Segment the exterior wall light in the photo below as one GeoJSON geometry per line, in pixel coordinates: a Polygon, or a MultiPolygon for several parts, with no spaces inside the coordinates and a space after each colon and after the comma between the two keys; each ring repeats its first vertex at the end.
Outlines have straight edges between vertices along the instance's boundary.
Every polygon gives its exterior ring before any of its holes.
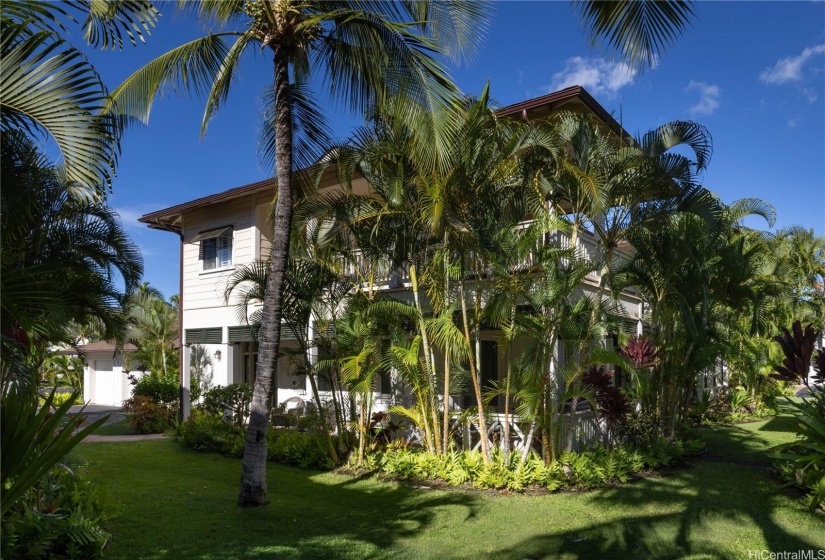
{"type": "Polygon", "coordinates": [[[222,356],[221,350],[216,350],[214,354],[214,358],[219,362],[221,361],[221,354],[222,356]]]}

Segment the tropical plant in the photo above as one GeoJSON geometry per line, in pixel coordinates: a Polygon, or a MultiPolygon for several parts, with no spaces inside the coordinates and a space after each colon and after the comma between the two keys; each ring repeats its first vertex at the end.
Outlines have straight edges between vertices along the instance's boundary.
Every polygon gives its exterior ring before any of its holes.
{"type": "MultiPolygon", "coordinates": [[[[782,347],[785,357],[783,364],[775,367],[776,372],[775,377],[781,380],[806,384],[810,395],[800,403],[785,399],[798,411],[795,415],[793,427],[799,441],[777,446],[775,458],[793,463],[795,472],[790,484],[802,482],[809,492],[809,507],[813,510],[825,506],[825,391],[824,387],[809,384],[808,378],[813,352],[813,344],[820,334],[811,324],[803,328],[800,321],[795,321],[791,330],[783,329],[784,335],[774,338],[782,347]]],[[[818,379],[825,377],[825,350],[819,349],[814,364],[818,379]]]]}
{"type": "Polygon", "coordinates": [[[777,336],[773,339],[781,346],[785,358],[782,364],[774,367],[776,373],[772,374],[772,378],[782,381],[808,384],[808,378],[816,342],[820,334],[812,324],[802,327],[801,322],[797,320],[793,323],[791,331],[785,328],[782,329],[783,335],[777,336]]]}
{"type": "Polygon", "coordinates": [[[143,368],[163,377],[176,376],[179,369],[179,353],[176,347],[178,342],[179,312],[174,304],[166,302],[160,293],[144,284],[136,292],[127,304],[130,327],[127,337],[138,349],[125,355],[126,365],[132,369],[143,368]]]}
{"type": "Polygon", "coordinates": [[[209,355],[207,347],[199,344],[194,344],[190,346],[190,379],[191,393],[193,402],[197,402],[202,394],[206,392],[211,388],[213,377],[212,364],[212,359],[209,355]]]}
{"type": "Polygon", "coordinates": [[[76,390],[82,389],[85,363],[82,357],[67,355],[55,355],[46,359],[43,366],[41,377],[54,386],[67,385],[76,390]]]}
{"type": "Polygon", "coordinates": [[[110,536],[102,527],[107,517],[103,507],[105,503],[99,486],[84,478],[86,474],[86,466],[70,455],[56,465],[3,516],[1,554],[5,557],[26,560],[43,558],[66,559],[90,559],[100,557],[103,549],[110,536]]]}
{"type": "Polygon", "coordinates": [[[231,412],[231,419],[233,424],[239,428],[243,428],[247,421],[249,414],[253,390],[251,386],[244,384],[232,384],[225,386],[217,386],[207,391],[204,395],[203,403],[201,408],[208,413],[217,416],[224,416],[228,410],[231,412]]]}
{"type": "MultiPolygon", "coordinates": [[[[2,355],[5,362],[19,353],[30,354],[35,346],[45,351],[46,343],[69,342],[65,325],[72,321],[83,324],[91,320],[98,321],[106,338],[124,340],[127,319],[121,309],[128,295],[137,285],[143,270],[141,253],[125,233],[116,214],[101,203],[93,200],[74,200],[67,195],[63,170],[51,164],[36,148],[33,142],[19,131],[10,131],[2,135],[2,173],[3,195],[0,207],[2,218],[2,326],[2,355]]],[[[4,373],[22,372],[21,368],[8,368],[4,373]]]]}
{"type": "Polygon", "coordinates": [[[383,109],[388,102],[404,101],[409,124],[430,133],[417,136],[420,145],[438,145],[440,138],[436,109],[453,90],[444,70],[430,53],[441,53],[459,60],[472,51],[472,38],[483,26],[484,4],[442,4],[435,2],[363,4],[359,2],[225,2],[212,0],[190,4],[202,19],[222,25],[236,25],[238,30],[212,33],[166,53],[131,76],[112,95],[112,104],[119,114],[146,120],[154,98],[160,93],[173,90],[207,95],[202,131],[228,95],[242,55],[268,48],[273,56],[273,87],[265,117],[263,155],[273,157],[278,186],[275,208],[270,272],[265,295],[259,339],[259,364],[247,442],[239,503],[243,506],[256,506],[266,503],[265,461],[268,418],[271,411],[274,364],[279,348],[284,277],[288,258],[293,206],[293,170],[311,162],[306,153],[294,152],[302,144],[293,142],[293,133],[302,129],[317,132],[323,130],[321,113],[314,109],[306,87],[314,71],[325,71],[330,92],[357,110],[373,105],[383,109]]]}
{"type": "Polygon", "coordinates": [[[663,351],[654,346],[649,337],[635,337],[628,340],[623,347],[619,348],[618,352],[627,359],[633,386],[632,391],[634,398],[640,403],[643,412],[651,413],[655,406],[655,392],[654,377],[657,373],[656,369],[660,364],[663,351]]]}
{"type": "MultiPolygon", "coordinates": [[[[617,288],[633,285],[644,295],[651,325],[650,336],[653,343],[664,351],[655,378],[656,409],[667,437],[673,438],[686,417],[693,396],[698,373],[716,367],[718,358],[730,349],[730,326],[738,321],[731,316],[732,310],[753,325],[759,325],[765,312],[760,306],[765,294],[761,289],[763,255],[755,246],[749,243],[750,231],[739,225],[745,215],[761,215],[771,224],[774,217],[773,209],[759,199],[745,199],[726,206],[712,199],[704,189],[696,186],[684,197],[666,202],[671,208],[670,219],[655,223],[645,218],[647,207],[640,218],[647,227],[630,229],[628,238],[636,252],[633,260],[618,267],[613,281],[617,288]]],[[[657,204],[651,215],[661,215],[661,204],[657,204]]]]}
{"type": "Polygon", "coordinates": [[[159,13],[148,0],[59,4],[55,2],[36,0],[9,0],[3,2],[0,13],[3,22],[0,55],[4,62],[0,71],[0,87],[3,93],[0,103],[0,130],[4,135],[20,130],[33,137],[53,139],[64,164],[65,179],[60,187],[78,195],[105,196],[113,178],[122,129],[116,117],[102,111],[109,95],[97,72],[82,52],[69,42],[67,23],[77,23],[71,13],[83,15],[84,38],[92,47],[122,48],[125,34],[134,45],[158,21],[159,13]]]}
{"type": "MultiPolygon", "coordinates": [[[[3,451],[0,461],[0,475],[3,491],[0,503],[0,513],[4,514],[35,485],[84,438],[93,432],[107,420],[108,415],[80,429],[85,419],[81,412],[72,416],[66,415],[73,403],[73,398],[56,407],[52,406],[56,390],[50,393],[43,406],[39,405],[36,393],[33,389],[19,383],[3,384],[0,412],[0,441],[3,451]]],[[[4,369],[10,366],[4,362],[4,369]]]]}

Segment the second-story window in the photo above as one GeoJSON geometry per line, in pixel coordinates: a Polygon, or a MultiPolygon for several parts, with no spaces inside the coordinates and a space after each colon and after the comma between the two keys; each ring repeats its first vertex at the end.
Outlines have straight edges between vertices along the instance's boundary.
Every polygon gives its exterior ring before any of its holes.
{"type": "Polygon", "coordinates": [[[191,241],[200,243],[199,257],[203,264],[203,270],[210,270],[230,266],[232,262],[233,236],[233,228],[230,226],[202,232],[191,241]]]}

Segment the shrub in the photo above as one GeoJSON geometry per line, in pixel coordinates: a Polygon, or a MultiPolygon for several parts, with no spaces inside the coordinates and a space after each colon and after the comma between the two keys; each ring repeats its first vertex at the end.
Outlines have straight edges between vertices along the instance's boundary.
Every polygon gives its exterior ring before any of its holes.
{"type": "Polygon", "coordinates": [[[634,411],[626,416],[625,420],[617,424],[616,429],[618,443],[636,448],[646,448],[659,437],[660,431],[660,424],[658,418],[653,414],[634,411]]]}
{"type": "MultiPolygon", "coordinates": [[[[80,393],[61,392],[59,393],[55,392],[54,396],[51,402],[52,408],[56,408],[67,402],[71,402],[71,406],[77,403],[82,403],[82,394],[80,393]]],[[[42,406],[46,404],[46,396],[39,397],[39,404],[42,406]]]]}
{"type": "Polygon", "coordinates": [[[610,449],[600,447],[582,452],[565,452],[559,458],[548,465],[536,454],[531,452],[525,462],[521,463],[517,454],[511,454],[509,461],[505,463],[503,453],[498,449],[494,450],[491,465],[485,466],[479,451],[456,451],[446,456],[392,445],[386,450],[368,455],[362,467],[401,480],[440,480],[452,486],[468,483],[477,488],[522,491],[532,488],[543,487],[551,491],[563,488],[589,489],[602,487],[611,483],[628,481],[633,474],[647,469],[670,465],[687,456],[698,452],[705,445],[700,441],[677,442],[672,444],[663,439],[656,439],[647,450],[639,450],[626,446],[610,449]]]}
{"type": "Polygon", "coordinates": [[[302,432],[286,429],[270,429],[268,447],[268,459],[275,462],[293,465],[303,468],[320,469],[332,469],[334,465],[327,448],[326,441],[323,434],[319,432],[302,432]]]}
{"type": "Polygon", "coordinates": [[[227,404],[233,411],[233,420],[236,426],[241,427],[244,425],[249,415],[253,391],[253,387],[246,384],[231,384],[227,386],[216,386],[205,393],[201,407],[205,412],[209,414],[222,416],[227,404]]]}
{"type": "MultiPolygon", "coordinates": [[[[185,421],[175,428],[174,437],[183,446],[200,451],[219,453],[229,456],[241,457],[243,453],[245,434],[244,429],[231,422],[226,422],[220,417],[202,410],[196,411],[185,421]]],[[[270,428],[268,444],[268,460],[275,462],[297,466],[302,468],[323,469],[330,469],[335,466],[329,455],[323,433],[315,431],[302,432],[292,429],[280,429],[270,428]]]]}
{"type": "Polygon", "coordinates": [[[174,432],[174,438],[185,447],[199,451],[219,453],[231,456],[241,456],[244,443],[244,433],[235,424],[224,422],[221,417],[198,410],[194,410],[188,419],[177,426],[174,432]]]}
{"type": "Polygon", "coordinates": [[[811,386],[809,398],[800,403],[789,401],[797,410],[793,427],[798,437],[798,441],[778,446],[776,456],[781,462],[777,467],[780,473],[789,485],[796,485],[807,492],[807,502],[810,509],[825,508],[825,389],[811,386]]]}
{"type": "Polygon", "coordinates": [[[144,396],[135,396],[123,403],[124,408],[133,413],[128,422],[129,426],[138,434],[143,434],[162,433],[175,425],[177,414],[177,407],[160,404],[148,397],[144,396]]]}
{"type": "Polygon", "coordinates": [[[138,379],[132,392],[133,397],[145,397],[158,404],[169,406],[175,405],[179,399],[179,381],[177,375],[173,374],[163,375],[155,372],[138,379]]]}
{"type": "Polygon", "coordinates": [[[109,536],[101,527],[105,517],[97,487],[79,476],[84,472],[83,465],[70,465],[63,463],[55,467],[11,509],[3,516],[1,553],[3,558],[32,559],[36,558],[75,559],[100,558],[103,547],[109,536]]]}

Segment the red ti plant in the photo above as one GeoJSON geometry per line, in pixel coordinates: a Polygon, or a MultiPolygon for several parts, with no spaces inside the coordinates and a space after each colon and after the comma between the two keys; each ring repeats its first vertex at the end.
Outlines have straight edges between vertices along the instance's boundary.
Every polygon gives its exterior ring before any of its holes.
{"type": "MultiPolygon", "coordinates": [[[[773,340],[779,343],[785,356],[782,366],[774,366],[775,373],[769,377],[782,381],[797,383],[801,382],[808,386],[808,376],[811,364],[815,344],[818,334],[813,325],[809,324],[803,329],[799,320],[793,323],[791,332],[783,328],[783,335],[774,337],[773,340]]],[[[822,360],[819,355],[817,361],[822,360]]],[[[817,372],[821,375],[821,369],[817,372]]]]}
{"type": "Polygon", "coordinates": [[[632,370],[633,389],[634,397],[641,404],[643,412],[648,413],[656,409],[657,392],[654,387],[658,373],[658,369],[662,361],[663,350],[657,348],[651,341],[649,337],[640,337],[628,340],[624,347],[618,350],[619,354],[627,359],[632,370]]]}
{"type": "Polygon", "coordinates": [[[611,428],[624,420],[631,410],[630,404],[625,396],[620,389],[612,385],[612,380],[614,375],[614,371],[605,372],[604,366],[597,368],[593,365],[591,365],[588,372],[583,378],[584,383],[592,387],[596,394],[596,402],[600,416],[605,419],[608,424],[611,428]]]}
{"type": "Polygon", "coordinates": [[[644,369],[649,369],[658,366],[661,362],[661,356],[664,352],[658,348],[650,341],[649,337],[643,337],[639,338],[633,338],[628,340],[624,347],[619,349],[618,352],[630,361],[635,370],[644,369]]]}

